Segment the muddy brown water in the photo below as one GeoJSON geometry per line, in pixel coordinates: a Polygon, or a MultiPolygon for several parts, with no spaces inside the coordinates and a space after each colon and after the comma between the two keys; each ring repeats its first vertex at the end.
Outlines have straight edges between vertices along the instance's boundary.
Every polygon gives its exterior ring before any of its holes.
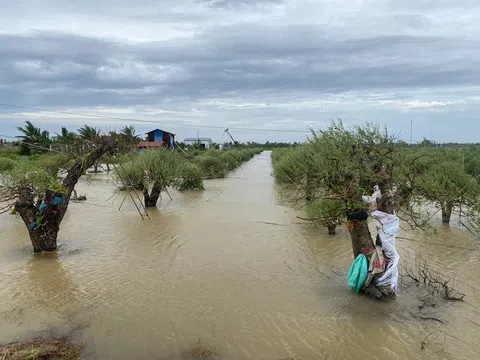
{"type": "Polygon", "coordinates": [[[444,322],[418,320],[411,315],[418,312],[418,302],[406,287],[400,289],[397,299],[387,303],[379,303],[354,294],[346,285],[346,274],[352,260],[350,239],[342,228],[336,236],[328,236],[325,230],[298,223],[297,213],[284,206],[271,176],[270,153],[264,152],[222,180],[207,181],[204,193],[174,193],[172,202],[164,195],[160,207],[150,211],[151,220],[141,220],[132,203],[127,201],[119,212],[121,197],[107,201],[115,189],[106,174],[96,175],[79,183],[78,192],[89,197],[86,203],[72,204],[62,225],[59,241],[60,247],[56,255],[33,255],[26,231],[20,220],[8,215],[0,216],[0,343],[21,340],[37,334],[73,334],[77,341],[86,341],[84,357],[102,359],[179,359],[199,341],[225,359],[419,359],[480,359],[480,280],[479,245],[474,236],[456,227],[438,227],[438,233],[431,235],[408,233],[400,234],[412,240],[398,240],[398,248],[403,261],[417,252],[444,273],[458,278],[457,287],[468,295],[463,303],[440,304],[434,315],[444,322]],[[430,333],[439,338],[420,350],[420,343],[430,333]]]}

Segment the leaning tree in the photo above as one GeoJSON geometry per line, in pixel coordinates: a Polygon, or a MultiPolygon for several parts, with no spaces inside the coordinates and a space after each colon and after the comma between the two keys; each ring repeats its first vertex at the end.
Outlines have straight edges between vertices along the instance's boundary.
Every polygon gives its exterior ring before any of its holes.
{"type": "Polygon", "coordinates": [[[0,209],[11,209],[11,213],[19,215],[27,227],[32,244],[35,252],[54,251],[57,247],[57,238],[61,223],[68,208],[70,198],[78,181],[86,168],[88,168],[98,161],[102,156],[113,151],[117,145],[108,137],[99,137],[94,144],[89,144],[90,148],[88,153],[77,158],[69,158],[57,157],[47,163],[40,161],[29,161],[21,162],[8,171],[0,173],[0,209]]]}

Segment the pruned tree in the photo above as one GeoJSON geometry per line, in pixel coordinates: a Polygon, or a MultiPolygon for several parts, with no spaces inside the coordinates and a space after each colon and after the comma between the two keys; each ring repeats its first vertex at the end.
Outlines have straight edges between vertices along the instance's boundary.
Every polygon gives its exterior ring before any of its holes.
{"type": "Polygon", "coordinates": [[[12,213],[18,213],[27,227],[32,244],[35,252],[54,251],[57,247],[57,238],[61,223],[67,210],[72,193],[85,168],[90,167],[104,155],[113,151],[117,145],[108,137],[99,137],[86,156],[75,159],[71,159],[64,157],[58,157],[47,164],[41,161],[32,161],[19,164],[9,171],[4,172],[0,178],[0,202],[2,211],[12,208],[12,213]],[[60,168],[64,170],[63,176],[59,173],[60,168]]]}
{"type": "MultiPolygon", "coordinates": [[[[382,246],[372,236],[368,225],[369,211],[372,206],[384,214],[394,216],[398,203],[406,203],[412,192],[410,183],[394,184],[394,170],[397,165],[395,155],[394,138],[383,132],[376,126],[369,124],[348,129],[343,126],[342,121],[334,122],[326,131],[313,132],[309,142],[303,146],[287,152],[274,164],[275,175],[293,183],[297,199],[305,199],[308,207],[318,201],[335,201],[337,206],[342,202],[344,215],[347,221],[346,225],[351,239],[354,258],[361,254],[372,254],[377,245],[382,246]],[[373,204],[365,202],[364,196],[372,196],[375,188],[378,190],[373,204]],[[284,160],[290,154],[294,154],[295,161],[284,160]]],[[[377,298],[391,297],[395,292],[395,287],[388,285],[377,285],[378,280],[385,274],[381,272],[376,274],[364,291],[377,298]]],[[[328,221],[329,217],[327,213],[322,221],[328,221]]]]}
{"type": "Polygon", "coordinates": [[[186,161],[181,155],[176,152],[162,148],[153,150],[146,150],[140,153],[128,154],[123,159],[124,163],[122,167],[115,172],[115,176],[119,184],[120,188],[133,190],[139,188],[143,191],[145,207],[155,207],[162,192],[167,191],[168,187],[173,186],[185,187],[183,189],[203,189],[203,178],[198,176],[202,171],[196,167],[196,171],[192,170],[193,163],[187,166],[183,166],[186,161]],[[192,178],[187,179],[188,175],[192,178]],[[186,181],[179,181],[183,179],[186,181]]]}
{"type": "Polygon", "coordinates": [[[438,162],[429,168],[422,176],[418,177],[415,188],[415,191],[438,206],[441,210],[442,218],[442,222],[448,224],[450,221],[452,213],[455,208],[460,206],[461,203],[468,204],[475,202],[478,194],[478,187],[476,179],[470,175],[466,173],[461,163],[448,160],[438,162]]]}
{"type": "MultiPolygon", "coordinates": [[[[339,121],[326,130],[313,135],[310,143],[315,155],[313,164],[317,173],[318,184],[325,192],[326,197],[344,200],[348,224],[347,225],[351,238],[354,257],[370,252],[378,242],[372,237],[367,221],[369,216],[367,207],[362,200],[362,195],[371,195],[376,185],[380,192],[375,204],[377,209],[388,214],[394,214],[396,209],[396,201],[393,183],[394,157],[394,138],[388,135],[386,131],[382,133],[378,127],[370,124],[347,129],[339,121]]],[[[375,286],[375,278],[366,289],[367,293],[379,298],[393,295],[395,289],[389,286],[375,286]]]]}
{"type": "MultiPolygon", "coordinates": [[[[345,128],[341,121],[336,121],[326,130],[313,133],[306,145],[289,150],[275,150],[272,156],[275,177],[279,182],[289,185],[294,203],[306,208],[309,218],[326,225],[331,218],[327,207],[323,208],[326,201],[342,202],[346,221],[346,227],[350,235],[354,257],[364,254],[370,256],[381,251],[386,261],[385,271],[377,271],[365,284],[364,292],[377,298],[393,296],[398,273],[396,267],[399,257],[394,245],[395,235],[400,227],[400,219],[413,228],[424,228],[431,217],[424,209],[433,201],[441,207],[444,221],[449,220],[452,210],[460,204],[466,204],[461,213],[468,219],[461,224],[472,229],[480,229],[480,199],[475,178],[463,170],[462,153],[455,149],[440,148],[431,142],[424,141],[423,146],[399,146],[394,137],[371,124],[349,128],[345,128]],[[373,238],[367,220],[373,217],[377,222],[377,236],[373,238]],[[390,286],[386,283],[385,278],[390,278],[390,286]]],[[[476,172],[476,161],[470,157],[469,173],[476,172]]]]}

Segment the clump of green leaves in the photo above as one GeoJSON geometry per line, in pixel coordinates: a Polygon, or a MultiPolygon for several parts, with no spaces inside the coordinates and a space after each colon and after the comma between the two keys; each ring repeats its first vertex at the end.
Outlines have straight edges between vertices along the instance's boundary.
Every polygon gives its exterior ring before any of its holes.
{"type": "Polygon", "coordinates": [[[177,178],[174,182],[174,186],[177,190],[181,191],[190,190],[204,190],[203,179],[203,174],[202,170],[198,165],[185,161],[180,165],[177,178]]]}
{"type": "Polygon", "coordinates": [[[329,229],[329,234],[335,234],[335,230],[338,225],[342,224],[345,218],[345,206],[343,202],[338,200],[328,199],[315,199],[307,204],[306,209],[307,215],[310,220],[320,225],[325,227],[329,229]]]}
{"type": "Polygon", "coordinates": [[[227,175],[227,168],[225,164],[219,157],[209,156],[199,156],[195,160],[202,170],[204,174],[204,177],[208,179],[223,178],[227,175]]]}
{"type": "Polygon", "coordinates": [[[461,163],[447,160],[438,162],[430,167],[416,182],[416,191],[428,200],[440,207],[442,211],[442,222],[448,223],[453,210],[462,203],[467,204],[472,204],[476,202],[479,192],[478,186],[475,178],[466,173],[461,163]]]}
{"type": "Polygon", "coordinates": [[[153,207],[161,191],[167,191],[167,187],[173,187],[179,190],[203,190],[203,174],[201,169],[196,165],[189,162],[178,153],[165,149],[156,149],[154,150],[146,150],[140,153],[134,153],[126,155],[121,159],[123,166],[119,166],[114,173],[114,177],[119,184],[120,189],[131,188],[143,190],[146,202],[151,198],[156,199],[148,205],[153,207]]]}

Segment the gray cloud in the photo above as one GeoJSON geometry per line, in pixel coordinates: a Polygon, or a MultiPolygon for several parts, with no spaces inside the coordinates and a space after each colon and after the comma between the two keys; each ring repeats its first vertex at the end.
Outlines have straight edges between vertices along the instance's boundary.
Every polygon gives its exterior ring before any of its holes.
{"type": "MultiPolygon", "coordinates": [[[[438,13],[449,11],[465,15],[457,20],[471,30],[480,26],[468,19],[480,8],[474,2],[470,8],[448,2],[379,1],[370,11],[359,11],[357,4],[339,6],[337,2],[325,0],[310,2],[265,0],[219,1],[192,1],[188,3],[141,1],[137,5],[113,6],[118,2],[85,2],[77,9],[73,4],[50,0],[47,6],[41,7],[32,2],[28,8],[9,1],[0,20],[0,58],[0,102],[29,106],[77,109],[109,107],[116,109],[130,109],[140,116],[139,109],[159,108],[169,112],[158,118],[185,121],[183,110],[194,109],[207,115],[196,122],[223,124],[225,119],[267,128],[275,124],[284,128],[306,127],[321,115],[323,124],[332,118],[343,117],[347,123],[363,119],[383,123],[391,122],[382,117],[440,119],[444,116],[460,116],[470,122],[478,108],[477,92],[480,82],[480,32],[465,32],[446,17],[434,17],[438,13]],[[11,15],[23,11],[22,17],[32,21],[30,26],[12,22],[11,15]]],[[[431,128],[422,125],[426,137],[431,128]]],[[[465,136],[454,131],[455,137],[465,136]]]]}
{"type": "Polygon", "coordinates": [[[280,4],[284,2],[281,0],[199,0],[202,2],[207,4],[212,7],[223,8],[236,8],[246,6],[252,7],[253,6],[269,5],[274,4],[280,4]]]}

